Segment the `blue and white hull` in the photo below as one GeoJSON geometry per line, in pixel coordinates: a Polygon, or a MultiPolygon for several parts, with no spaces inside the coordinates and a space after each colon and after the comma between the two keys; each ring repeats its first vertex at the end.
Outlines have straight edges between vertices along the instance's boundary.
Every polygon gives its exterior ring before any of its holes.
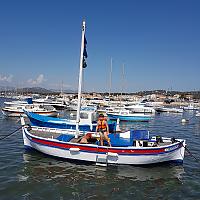
{"type": "Polygon", "coordinates": [[[171,138],[165,138],[163,146],[151,147],[122,146],[115,146],[111,147],[105,146],[100,146],[97,144],[82,144],[69,141],[60,141],[57,136],[59,132],[52,129],[48,130],[52,135],[45,136],[45,133],[39,134],[37,133],[37,129],[28,130],[28,127],[22,127],[24,144],[27,148],[32,148],[47,155],[74,160],[81,161],[85,161],[97,163],[112,164],[144,165],[174,161],[182,162],[184,157],[185,145],[185,140],[178,140],[174,143],[169,142],[171,138]]]}
{"type": "MultiPolygon", "coordinates": [[[[71,120],[60,118],[56,118],[43,116],[28,112],[26,112],[26,114],[28,117],[30,121],[33,126],[38,126],[54,128],[65,129],[76,129],[76,122],[75,120],[71,120]]],[[[79,130],[82,131],[96,131],[96,129],[97,123],[90,123],[80,122],[79,125],[79,130]]],[[[112,123],[108,122],[109,130],[111,132],[115,132],[116,128],[116,123],[112,123]]]]}
{"type": "Polygon", "coordinates": [[[107,113],[107,117],[108,115],[109,119],[113,120],[117,120],[118,119],[122,121],[136,121],[147,122],[153,118],[149,115],[146,115],[146,116],[142,114],[135,114],[123,115],[119,114],[107,113]]]}

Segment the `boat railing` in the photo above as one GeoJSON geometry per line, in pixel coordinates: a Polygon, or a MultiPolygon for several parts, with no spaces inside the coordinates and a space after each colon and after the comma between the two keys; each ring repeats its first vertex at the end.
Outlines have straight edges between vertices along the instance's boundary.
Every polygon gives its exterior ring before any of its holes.
{"type": "Polygon", "coordinates": [[[57,133],[68,134],[74,134],[75,132],[75,130],[71,129],[59,129],[55,128],[43,127],[32,126],[33,131],[34,130],[40,131],[43,132],[41,131],[49,132],[53,133],[53,132],[57,133]]]}

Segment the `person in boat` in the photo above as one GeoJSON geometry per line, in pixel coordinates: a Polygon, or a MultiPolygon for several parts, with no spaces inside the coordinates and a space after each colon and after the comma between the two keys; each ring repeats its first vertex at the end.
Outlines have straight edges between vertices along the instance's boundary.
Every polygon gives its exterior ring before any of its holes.
{"type": "Polygon", "coordinates": [[[109,132],[109,128],[108,125],[107,120],[102,113],[101,115],[100,113],[97,124],[96,131],[97,132],[100,134],[100,142],[101,146],[103,146],[103,142],[104,138],[108,143],[110,147],[111,146],[110,139],[108,137],[109,132]]]}
{"type": "Polygon", "coordinates": [[[88,140],[92,139],[92,133],[87,133],[85,136],[84,135],[80,141],[81,144],[87,144],[88,142],[88,140]]]}

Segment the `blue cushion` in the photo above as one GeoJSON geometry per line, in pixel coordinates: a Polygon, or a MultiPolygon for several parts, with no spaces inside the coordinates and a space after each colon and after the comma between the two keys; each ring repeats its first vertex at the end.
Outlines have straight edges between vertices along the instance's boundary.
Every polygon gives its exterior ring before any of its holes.
{"type": "Polygon", "coordinates": [[[59,135],[56,139],[60,141],[62,141],[69,142],[73,137],[74,139],[74,135],[60,134],[62,135],[59,135]]]}

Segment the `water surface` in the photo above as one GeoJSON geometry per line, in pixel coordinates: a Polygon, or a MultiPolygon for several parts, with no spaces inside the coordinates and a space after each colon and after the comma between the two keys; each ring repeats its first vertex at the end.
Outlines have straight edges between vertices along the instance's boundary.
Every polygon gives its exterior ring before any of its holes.
{"type": "MultiPolygon", "coordinates": [[[[200,164],[187,154],[186,155],[183,165],[167,164],[157,165],[145,167],[127,166],[124,165],[120,166],[98,167],[94,165],[79,164],[53,158],[34,151],[25,151],[23,145],[22,134],[19,130],[16,134],[0,142],[0,200],[9,199],[61,199],[75,199],[79,200],[86,199],[93,199],[97,200],[108,199],[155,199],[200,199],[200,164]]],[[[195,117],[194,112],[186,112],[183,114],[163,114],[157,115],[148,123],[133,123],[125,122],[120,124],[123,130],[132,128],[143,129],[147,129],[157,135],[173,137],[186,139],[188,147],[195,156],[200,159],[200,117],[195,117]],[[190,122],[182,125],[181,118],[190,118],[190,122]]],[[[0,136],[6,135],[15,130],[20,126],[18,118],[6,118],[0,113],[0,136]]],[[[4,100],[0,98],[1,105],[4,100]]]]}

